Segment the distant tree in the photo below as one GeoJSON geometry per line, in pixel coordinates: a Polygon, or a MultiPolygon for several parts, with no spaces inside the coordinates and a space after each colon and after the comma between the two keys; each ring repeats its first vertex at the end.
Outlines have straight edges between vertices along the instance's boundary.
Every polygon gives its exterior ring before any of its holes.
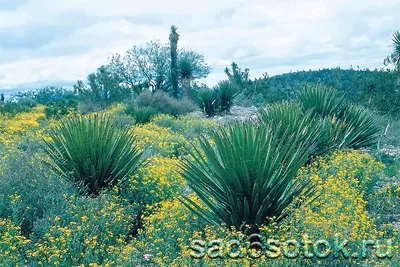
{"type": "Polygon", "coordinates": [[[108,67],[103,65],[95,72],[88,75],[88,84],[84,85],[82,81],[78,81],[74,87],[78,94],[84,98],[89,99],[92,101],[107,104],[111,103],[115,101],[120,101],[130,96],[131,89],[127,87],[120,85],[122,81],[120,77],[111,72],[108,67]]]}
{"type": "Polygon", "coordinates": [[[127,87],[129,87],[133,88],[140,80],[140,76],[139,71],[136,65],[130,60],[129,60],[128,56],[121,56],[120,54],[116,53],[117,54],[113,54],[109,60],[108,68],[110,72],[121,81],[127,85],[127,87]]]}
{"type": "Polygon", "coordinates": [[[235,62],[232,62],[230,70],[227,66],[225,69],[225,73],[228,77],[229,80],[235,84],[240,88],[244,90],[250,85],[251,81],[249,77],[250,75],[250,71],[247,67],[243,72],[238,66],[235,62]]]}
{"type": "Polygon", "coordinates": [[[178,68],[179,78],[181,82],[182,86],[182,97],[186,97],[190,95],[189,91],[191,87],[191,84],[193,80],[207,77],[211,70],[210,66],[206,63],[203,55],[191,50],[180,50],[178,56],[178,68]]]}
{"type": "Polygon", "coordinates": [[[126,52],[124,56],[117,54],[113,55],[110,60],[110,70],[125,83],[132,88],[139,84],[145,84],[149,85],[154,80],[156,90],[168,90],[169,66],[170,62],[169,53],[169,49],[161,44],[158,40],[147,42],[143,47],[134,46],[126,52]]]}
{"type": "Polygon", "coordinates": [[[177,33],[177,29],[178,28],[173,25],[171,27],[171,31],[169,37],[170,44],[171,64],[171,75],[172,95],[173,97],[177,98],[179,97],[178,88],[178,59],[177,61],[178,53],[177,46],[179,38],[179,34],[177,33]]]}
{"type": "Polygon", "coordinates": [[[267,99],[269,92],[269,78],[267,73],[264,73],[262,78],[251,80],[250,77],[250,69],[245,67],[244,72],[234,61],[231,65],[231,68],[225,68],[225,73],[228,77],[228,80],[232,83],[238,88],[239,92],[237,102],[241,105],[254,105],[258,106],[263,104],[267,99]]]}
{"type": "Polygon", "coordinates": [[[393,34],[392,41],[393,46],[393,50],[392,54],[385,59],[384,62],[385,65],[389,65],[389,64],[393,65],[396,71],[400,73],[400,32],[398,31],[397,31],[393,34]]]}
{"type": "Polygon", "coordinates": [[[78,101],[78,97],[76,93],[72,90],[61,87],[53,86],[48,86],[36,89],[23,92],[19,92],[13,95],[13,97],[17,102],[27,100],[33,101],[38,104],[45,105],[51,105],[60,103],[64,103],[69,101],[76,102],[78,101]]]}
{"type": "MultiPolygon", "coordinates": [[[[155,91],[172,91],[170,46],[166,44],[162,44],[159,40],[154,40],[147,43],[143,46],[134,46],[123,55],[117,54],[112,55],[110,59],[107,68],[114,76],[118,78],[125,87],[129,87],[136,93],[140,93],[143,88],[148,88],[150,84],[154,84],[155,91]]],[[[210,72],[211,68],[206,63],[203,55],[195,51],[188,49],[178,50],[177,60],[178,64],[178,89],[180,85],[186,89],[190,87],[192,82],[198,79],[206,77],[210,72]]]]}

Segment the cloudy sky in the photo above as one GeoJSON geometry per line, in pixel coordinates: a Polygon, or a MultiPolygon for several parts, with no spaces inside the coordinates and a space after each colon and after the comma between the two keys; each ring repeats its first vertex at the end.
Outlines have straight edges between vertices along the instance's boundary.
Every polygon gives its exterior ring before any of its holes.
{"type": "Polygon", "coordinates": [[[135,44],[141,44],[154,38],[167,43],[170,25],[177,25],[181,36],[178,46],[183,47],[190,47],[204,54],[214,70],[206,82],[210,85],[225,77],[222,70],[234,60],[242,67],[249,67],[253,77],[266,72],[271,75],[297,70],[336,67],[349,68],[350,65],[370,68],[381,67],[383,60],[391,51],[390,41],[392,33],[400,28],[400,0],[364,0],[360,1],[344,0],[253,0],[203,0],[199,1],[179,0],[26,0],[0,0],[0,90],[15,89],[30,89],[44,85],[72,85],[78,79],[85,79],[88,74],[107,61],[109,55],[116,52],[122,53],[135,44]]]}

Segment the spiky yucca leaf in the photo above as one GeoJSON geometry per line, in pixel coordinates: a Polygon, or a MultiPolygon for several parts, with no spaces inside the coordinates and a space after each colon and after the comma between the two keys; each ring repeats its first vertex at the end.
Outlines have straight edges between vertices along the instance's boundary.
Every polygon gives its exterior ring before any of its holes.
{"type": "Polygon", "coordinates": [[[341,141],[339,145],[338,143],[339,148],[349,148],[353,149],[366,148],[376,144],[378,136],[380,129],[376,124],[370,112],[366,109],[362,107],[354,105],[349,105],[346,109],[341,120],[338,120],[337,123],[341,141]]]}
{"type": "Polygon", "coordinates": [[[98,194],[101,189],[109,185],[116,185],[122,182],[134,171],[139,167],[142,162],[140,159],[141,153],[135,145],[135,141],[132,133],[127,128],[123,129],[118,128],[116,121],[111,117],[107,115],[85,115],[87,116],[72,117],[61,121],[59,126],[57,126],[50,132],[50,140],[46,141],[46,150],[52,161],[52,166],[55,171],[71,179],[89,194],[98,194]]]}
{"type": "Polygon", "coordinates": [[[277,217],[277,221],[282,219],[288,206],[303,192],[310,193],[309,180],[295,180],[298,169],[305,163],[316,146],[319,137],[318,130],[314,129],[314,134],[304,137],[305,128],[301,128],[294,132],[277,130],[275,126],[251,123],[234,123],[213,132],[210,137],[212,141],[204,136],[199,138],[201,150],[194,150],[189,157],[184,159],[180,166],[183,174],[189,185],[204,203],[208,209],[204,209],[186,198],[186,206],[210,223],[219,224],[223,222],[229,226],[233,226],[239,229],[245,224],[258,226],[266,222],[269,217],[277,217]]]}
{"type": "Polygon", "coordinates": [[[337,91],[332,88],[320,85],[313,85],[311,86],[306,86],[301,89],[298,96],[298,99],[303,111],[311,111],[314,116],[330,117],[334,116],[341,117],[346,106],[344,97],[340,96],[337,91]]]}
{"type": "Polygon", "coordinates": [[[284,102],[282,103],[275,103],[270,105],[264,109],[260,109],[258,113],[258,121],[264,124],[270,125],[276,131],[280,131],[281,135],[283,135],[285,131],[296,132],[300,129],[303,129],[302,136],[305,140],[309,140],[316,141],[312,138],[308,139],[310,137],[317,134],[319,138],[318,142],[315,142],[316,147],[310,156],[318,156],[328,152],[334,149],[337,136],[336,132],[332,130],[332,123],[329,123],[327,119],[315,118],[311,110],[304,113],[301,108],[297,103],[284,102]]]}
{"type": "Polygon", "coordinates": [[[390,61],[394,66],[396,70],[400,72],[400,32],[398,31],[397,31],[393,34],[392,41],[393,47],[393,51],[391,55],[390,56],[390,61]]]}
{"type": "Polygon", "coordinates": [[[297,103],[284,102],[282,103],[277,103],[271,104],[265,108],[259,109],[258,114],[258,121],[263,123],[267,123],[273,125],[277,125],[281,123],[283,127],[279,128],[283,131],[288,127],[297,128],[299,122],[304,118],[303,113],[300,107],[297,103]]]}

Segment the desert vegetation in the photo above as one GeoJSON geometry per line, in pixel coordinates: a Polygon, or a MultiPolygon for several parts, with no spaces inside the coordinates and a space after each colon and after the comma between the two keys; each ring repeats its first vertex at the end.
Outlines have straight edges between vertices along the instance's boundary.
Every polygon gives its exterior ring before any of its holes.
{"type": "Polygon", "coordinates": [[[198,82],[212,71],[204,55],[193,50],[179,47],[180,31],[172,25],[167,45],[155,39],[142,46],[134,46],[123,55],[115,54],[84,81],[78,81],[72,90],[56,87],[48,87],[16,94],[0,103],[0,266],[397,266],[399,261],[400,137],[399,32],[393,35],[393,52],[385,61],[389,69],[373,70],[359,70],[325,69],[317,71],[301,71],[270,77],[265,73],[263,77],[251,79],[249,69],[242,69],[235,63],[225,69],[226,78],[211,88],[198,82]],[[222,117],[230,114],[235,106],[256,108],[256,116],[220,122],[222,117]],[[349,240],[349,244],[336,255],[332,246],[337,241],[349,240]]]}

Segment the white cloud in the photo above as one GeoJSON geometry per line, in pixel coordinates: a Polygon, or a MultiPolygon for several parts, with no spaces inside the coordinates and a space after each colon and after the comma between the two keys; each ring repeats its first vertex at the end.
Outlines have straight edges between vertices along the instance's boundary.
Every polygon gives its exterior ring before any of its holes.
{"type": "Polygon", "coordinates": [[[362,35],[350,38],[350,45],[353,47],[358,47],[362,45],[366,44],[370,41],[368,36],[365,34],[362,35]]]}
{"type": "Polygon", "coordinates": [[[0,80],[0,88],[8,89],[18,85],[31,83],[48,80],[50,85],[52,81],[74,81],[78,79],[85,79],[88,73],[92,72],[96,67],[101,65],[107,59],[107,54],[102,51],[95,50],[83,55],[58,57],[38,58],[4,64],[0,66],[0,71],[3,75],[0,80]]]}
{"type": "Polygon", "coordinates": [[[204,54],[214,70],[206,82],[212,84],[225,77],[223,69],[235,60],[241,68],[250,67],[253,77],[262,73],[276,74],[298,69],[302,69],[358,65],[371,68],[380,67],[385,56],[390,53],[390,37],[400,23],[400,19],[396,11],[400,9],[400,0],[375,1],[371,0],[349,2],[345,0],[328,1],[324,0],[297,1],[293,0],[272,1],[258,0],[232,0],[226,1],[204,0],[200,3],[183,0],[155,0],[141,1],[119,0],[112,1],[100,0],[29,0],[25,4],[3,10],[0,1],[0,16],[3,20],[0,26],[0,50],[4,56],[0,68],[0,90],[38,81],[71,81],[84,78],[102,64],[111,53],[124,51],[134,44],[140,44],[155,38],[168,43],[169,26],[173,24],[177,25],[180,35],[179,47],[190,47],[204,54]],[[33,25],[36,31],[47,31],[51,26],[55,36],[47,41],[43,39],[43,44],[22,49],[2,47],[2,40],[14,38],[28,42],[25,38],[15,35],[27,35],[33,25]]]}

